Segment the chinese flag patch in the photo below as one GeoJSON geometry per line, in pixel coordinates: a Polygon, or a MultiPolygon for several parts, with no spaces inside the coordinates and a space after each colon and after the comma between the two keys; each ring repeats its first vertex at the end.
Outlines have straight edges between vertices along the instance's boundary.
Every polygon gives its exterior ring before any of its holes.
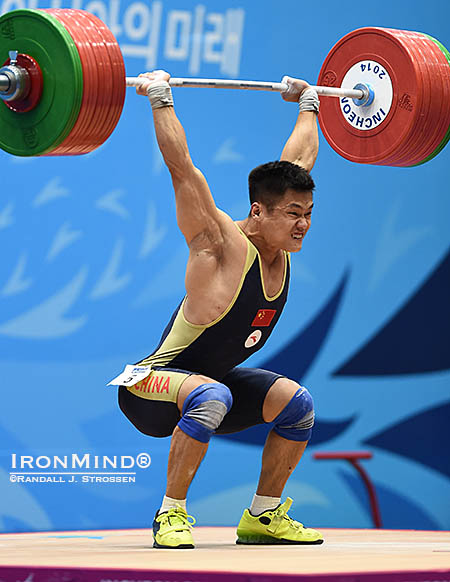
{"type": "Polygon", "coordinates": [[[259,309],[252,323],[252,327],[265,327],[269,326],[273,318],[276,313],[276,310],[270,309],[259,309]]]}

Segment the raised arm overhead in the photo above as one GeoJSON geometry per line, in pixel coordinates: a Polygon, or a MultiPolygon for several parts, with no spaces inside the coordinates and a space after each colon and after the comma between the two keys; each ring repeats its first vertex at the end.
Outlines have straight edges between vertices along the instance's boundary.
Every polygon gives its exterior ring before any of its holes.
{"type": "Polygon", "coordinates": [[[175,193],[177,222],[189,246],[196,237],[203,236],[206,247],[215,247],[221,244],[222,235],[220,225],[224,220],[222,214],[216,206],[205,178],[200,170],[194,166],[189,151],[184,130],[175,113],[170,88],[168,84],[170,77],[169,73],[160,70],[142,75],[149,79],[149,83],[138,87],[137,92],[142,95],[148,94],[152,105],[155,130],[159,147],[171,176],[175,193]]]}
{"type": "Polygon", "coordinates": [[[316,93],[305,81],[288,77],[284,77],[283,82],[288,84],[288,90],[282,94],[284,101],[299,102],[299,113],[294,128],[283,149],[280,159],[285,161],[289,161],[302,167],[309,172],[313,167],[317,157],[319,143],[318,139],[317,116],[319,109],[319,101],[316,93]]]}

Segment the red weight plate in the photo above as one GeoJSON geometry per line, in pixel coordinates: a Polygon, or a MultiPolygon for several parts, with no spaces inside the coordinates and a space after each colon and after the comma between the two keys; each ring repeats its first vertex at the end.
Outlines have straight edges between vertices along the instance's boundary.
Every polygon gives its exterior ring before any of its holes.
{"type": "Polygon", "coordinates": [[[431,107],[432,103],[431,94],[431,82],[426,59],[416,42],[415,36],[407,31],[393,31],[391,32],[405,45],[407,45],[413,56],[420,72],[421,80],[420,88],[421,94],[420,106],[415,124],[407,139],[403,142],[392,156],[386,158],[382,164],[386,165],[405,166],[420,150],[424,148],[429,137],[426,133],[426,129],[432,121],[430,118],[435,114],[435,108],[431,107]]]}
{"type": "Polygon", "coordinates": [[[87,126],[85,130],[87,135],[86,140],[81,136],[77,143],[77,148],[79,153],[88,153],[100,145],[98,137],[101,131],[101,125],[104,121],[103,107],[104,99],[105,98],[101,73],[103,57],[98,42],[98,35],[90,26],[82,11],[70,10],[70,17],[74,21],[76,21],[80,36],[83,40],[82,51],[86,58],[91,58],[92,66],[92,71],[95,71],[96,85],[95,99],[91,113],[87,122],[87,126]]]}
{"type": "Polygon", "coordinates": [[[441,72],[441,76],[444,87],[445,102],[447,103],[447,111],[448,117],[446,117],[447,127],[444,137],[435,149],[425,158],[416,164],[414,165],[420,165],[429,161],[439,154],[448,142],[450,138],[450,52],[436,39],[425,34],[423,35],[436,45],[444,56],[447,62],[447,66],[442,65],[441,72]]]}
{"type": "Polygon", "coordinates": [[[103,94],[104,98],[103,102],[101,115],[102,121],[99,134],[99,141],[103,142],[108,138],[114,128],[112,120],[116,114],[115,95],[114,97],[115,84],[109,51],[109,47],[105,44],[101,29],[104,25],[97,19],[98,23],[94,20],[94,16],[86,13],[86,17],[89,21],[91,27],[95,29],[98,36],[98,47],[102,54],[102,62],[100,70],[101,77],[104,88],[103,94]]]}
{"type": "MultiPolygon", "coordinates": [[[[114,46],[110,48],[105,44],[101,29],[106,27],[100,20],[90,13],[84,12],[83,16],[86,20],[86,26],[91,30],[90,34],[95,36],[96,51],[98,51],[97,62],[99,66],[102,100],[99,105],[96,128],[97,130],[97,147],[107,139],[113,130],[117,122],[113,124],[111,120],[117,117],[117,109],[114,82],[114,73],[111,66],[111,58],[109,53],[114,50],[114,46]]],[[[125,79],[123,78],[122,86],[122,91],[125,92],[125,79]]],[[[120,52],[113,36],[114,44],[120,52]]],[[[119,113],[119,118],[122,108],[122,103],[119,113]]],[[[123,77],[125,74],[123,69],[123,77]]]]}
{"type": "Polygon", "coordinates": [[[98,59],[99,67],[100,80],[102,88],[102,100],[99,106],[98,114],[97,133],[97,146],[101,145],[111,134],[111,117],[114,113],[115,109],[114,104],[114,84],[113,73],[110,64],[110,57],[108,51],[108,47],[104,44],[101,28],[105,26],[100,20],[89,13],[85,12],[84,16],[86,20],[86,24],[95,35],[97,48],[99,55],[98,59]]]}
{"type": "Polygon", "coordinates": [[[78,143],[78,149],[79,153],[88,153],[96,148],[104,142],[104,128],[107,123],[109,111],[111,107],[111,98],[109,94],[110,84],[107,77],[108,73],[105,69],[108,57],[105,53],[105,48],[102,42],[101,36],[96,28],[92,24],[86,11],[70,10],[71,17],[79,23],[81,29],[85,30],[85,36],[86,40],[85,49],[86,53],[90,53],[95,61],[95,69],[97,74],[98,90],[95,108],[92,114],[88,131],[90,136],[88,140],[78,143]]]}
{"type": "Polygon", "coordinates": [[[106,96],[104,92],[104,85],[102,75],[102,66],[104,58],[98,33],[90,24],[83,11],[75,10],[68,10],[67,18],[71,21],[72,30],[76,31],[76,37],[79,43],[79,50],[85,61],[89,63],[89,69],[93,79],[91,108],[83,126],[80,128],[80,132],[76,137],[76,142],[73,144],[79,154],[87,153],[99,146],[103,142],[98,138],[101,134],[102,123],[104,123],[106,115],[106,110],[104,103],[106,96]]]}
{"type": "Polygon", "coordinates": [[[444,138],[450,124],[450,69],[445,55],[433,41],[424,35],[417,33],[416,43],[422,51],[427,66],[431,81],[430,102],[430,112],[424,128],[424,135],[428,135],[428,139],[424,140],[423,147],[418,149],[415,155],[408,160],[408,165],[414,165],[424,160],[437,148],[444,138]]]}
{"type": "Polygon", "coordinates": [[[69,32],[75,43],[81,59],[85,84],[81,109],[76,123],[70,134],[62,144],[50,154],[55,155],[70,155],[88,153],[102,144],[110,135],[114,129],[121,115],[125,94],[125,70],[121,51],[113,35],[97,17],[85,11],[68,9],[47,10],[58,18],[69,32]]]}
{"type": "MultiPolygon", "coordinates": [[[[345,158],[355,162],[375,164],[383,164],[386,159],[393,156],[411,136],[422,108],[422,73],[416,61],[414,51],[389,29],[373,28],[363,28],[348,34],[335,45],[325,60],[319,76],[319,83],[334,86],[341,86],[344,78],[354,71],[361,70],[361,78],[366,74],[367,68],[363,69],[365,63],[372,63],[372,68],[374,81],[375,99],[370,109],[365,110],[367,131],[359,128],[362,124],[363,108],[356,108],[356,123],[358,127],[353,127],[341,110],[342,99],[324,97],[321,101],[321,111],[319,119],[323,133],[334,150],[345,158]],[[392,86],[392,104],[387,112],[379,103],[389,103],[389,79],[392,86]]],[[[349,120],[355,121],[353,110],[348,116],[349,120]]]]}
{"type": "Polygon", "coordinates": [[[415,48],[419,66],[421,68],[423,77],[423,102],[422,113],[417,124],[413,141],[408,151],[397,158],[396,165],[405,166],[409,166],[411,160],[418,156],[421,156],[421,152],[426,151],[429,143],[433,138],[432,134],[439,122],[439,114],[441,106],[441,86],[434,88],[436,89],[433,94],[433,82],[428,65],[432,59],[432,55],[425,53],[420,46],[416,38],[412,35],[406,32],[406,35],[415,48]]]}
{"type": "Polygon", "coordinates": [[[123,108],[125,97],[126,88],[125,79],[125,68],[122,54],[119,46],[114,36],[104,23],[94,15],[88,13],[88,17],[93,23],[101,35],[109,58],[109,69],[113,87],[111,93],[112,103],[109,112],[109,127],[105,126],[105,140],[110,135],[116,126],[120,118],[123,108]]]}
{"type": "Polygon", "coordinates": [[[402,165],[414,165],[426,159],[430,153],[432,153],[441,142],[445,135],[449,123],[448,116],[448,102],[447,83],[442,65],[442,61],[445,57],[436,45],[433,46],[429,43],[427,38],[419,33],[408,33],[415,36],[414,41],[420,52],[423,66],[427,68],[430,80],[429,105],[428,115],[423,119],[421,136],[420,136],[415,149],[409,157],[399,160],[402,165]]]}
{"type": "Polygon", "coordinates": [[[80,112],[77,120],[72,130],[65,140],[52,152],[52,155],[74,155],[82,153],[81,144],[89,142],[90,137],[89,128],[92,117],[95,111],[98,89],[97,69],[95,58],[95,47],[93,50],[91,41],[86,35],[84,29],[68,10],[55,9],[50,11],[65,27],[73,39],[79,53],[83,71],[83,97],[80,112]]]}
{"type": "MultiPolygon", "coordinates": [[[[437,146],[438,151],[440,146],[448,141],[448,137],[450,130],[450,55],[443,45],[437,40],[423,34],[432,50],[436,51],[436,47],[438,50],[439,68],[434,69],[435,76],[441,80],[443,87],[443,99],[445,106],[443,116],[444,137],[437,146]]],[[[435,148],[436,154],[430,153],[433,157],[438,153],[435,148]]]]}
{"type": "Polygon", "coordinates": [[[408,154],[403,156],[398,159],[398,163],[403,166],[409,166],[414,159],[422,159],[424,152],[426,152],[440,124],[440,117],[442,105],[442,84],[435,81],[432,77],[430,66],[433,65],[436,60],[433,54],[428,51],[424,51],[419,40],[419,36],[412,33],[407,33],[411,42],[415,45],[418,58],[419,64],[422,69],[424,78],[424,102],[428,105],[424,110],[416,131],[416,138],[414,146],[409,150],[408,154]]]}
{"type": "Polygon", "coordinates": [[[395,157],[384,160],[388,165],[406,166],[411,165],[411,161],[417,158],[422,159],[423,153],[427,151],[431,142],[440,123],[440,116],[442,104],[442,88],[440,83],[433,82],[431,75],[429,66],[436,60],[433,54],[428,51],[424,50],[419,41],[421,35],[408,31],[399,31],[409,44],[411,48],[415,53],[418,65],[422,73],[422,87],[423,95],[422,108],[418,121],[410,138],[396,153],[395,157]]]}
{"type": "Polygon", "coordinates": [[[442,97],[443,101],[442,116],[442,126],[441,130],[443,134],[442,140],[440,138],[442,134],[437,137],[436,141],[440,140],[436,147],[441,143],[448,131],[450,126],[450,64],[445,53],[445,48],[436,41],[425,34],[422,35],[423,42],[426,42],[430,51],[434,51],[439,65],[432,67],[432,74],[436,82],[440,81],[442,85],[442,97]]]}
{"type": "MultiPolygon", "coordinates": [[[[79,13],[76,17],[83,21],[83,25],[89,32],[89,36],[96,53],[96,62],[98,67],[100,91],[100,97],[93,125],[92,130],[94,136],[91,141],[93,146],[85,150],[81,153],[88,153],[103,143],[111,133],[113,128],[111,125],[111,115],[115,115],[113,88],[113,79],[108,49],[103,41],[103,37],[99,29],[103,24],[99,19],[93,20],[93,15],[84,11],[75,11],[79,13]]],[[[125,80],[122,85],[125,86],[125,80]]]]}
{"type": "Polygon", "coordinates": [[[55,155],[74,155],[79,154],[77,143],[79,138],[86,126],[86,122],[92,111],[96,88],[95,71],[92,71],[90,58],[84,53],[82,44],[76,24],[70,18],[66,10],[57,9],[48,11],[59,20],[68,31],[74,41],[81,60],[83,75],[83,97],[79,115],[75,124],[67,138],[50,154],[55,155]]]}

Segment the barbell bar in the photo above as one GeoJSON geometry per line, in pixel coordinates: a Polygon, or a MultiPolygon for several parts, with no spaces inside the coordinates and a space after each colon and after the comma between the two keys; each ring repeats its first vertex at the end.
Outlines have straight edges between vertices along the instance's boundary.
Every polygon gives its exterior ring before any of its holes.
{"type": "MultiPolygon", "coordinates": [[[[198,88],[234,89],[245,90],[268,91],[285,92],[288,88],[288,84],[281,82],[253,81],[247,80],[219,79],[193,78],[178,78],[174,77],[169,79],[169,85],[173,87],[198,88]]],[[[321,86],[311,86],[318,94],[323,96],[346,97],[358,100],[369,100],[370,96],[370,88],[344,88],[321,86]]],[[[126,87],[136,87],[147,82],[139,77],[126,77],[126,87]]]]}
{"type": "MultiPolygon", "coordinates": [[[[173,87],[198,88],[236,89],[247,90],[274,91],[283,92],[289,88],[286,83],[278,82],[252,81],[246,80],[191,78],[175,78],[169,79],[169,85],[173,87]]],[[[16,97],[11,97],[12,89],[19,85],[21,80],[27,78],[27,71],[19,67],[11,60],[10,64],[2,68],[8,72],[0,72],[0,98],[7,101],[14,100],[14,98],[20,98],[25,92],[25,90],[19,92],[16,97]],[[12,66],[16,66],[17,72],[11,71],[12,66]]],[[[321,86],[311,86],[319,95],[341,97],[347,97],[362,100],[369,96],[369,91],[364,89],[336,88],[321,86]]],[[[126,77],[126,87],[137,87],[147,82],[138,77],[126,77]]]]}
{"type": "MultiPolygon", "coordinates": [[[[116,39],[101,20],[86,11],[65,9],[29,10],[21,9],[0,16],[0,63],[6,59],[0,73],[0,147],[14,155],[71,155],[88,153],[103,143],[114,130],[122,111],[126,87],[148,83],[143,77],[126,77],[122,54],[116,39]]],[[[322,99],[319,120],[323,134],[333,149],[342,156],[354,162],[400,166],[418,165],[435,157],[450,139],[450,54],[440,42],[423,33],[379,28],[362,28],[348,34],[333,47],[323,63],[316,89],[320,96],[333,96],[337,99],[322,99]]],[[[283,82],[174,78],[168,82],[175,87],[198,87],[276,91],[283,92],[288,87],[283,82]]]]}
{"type": "MultiPolygon", "coordinates": [[[[247,80],[221,79],[191,78],[180,78],[174,77],[169,79],[169,85],[173,87],[198,88],[234,89],[243,90],[270,91],[285,92],[288,88],[288,84],[281,82],[253,81],[247,80]]],[[[27,70],[18,66],[16,62],[18,51],[10,51],[10,62],[0,70],[0,98],[7,102],[22,98],[26,92],[26,81],[28,81],[28,74],[27,70]]],[[[370,99],[370,87],[354,88],[344,88],[321,86],[311,86],[321,96],[346,97],[366,102],[370,99]]],[[[136,87],[147,84],[149,81],[139,77],[126,77],[126,87],[136,87]]]]}

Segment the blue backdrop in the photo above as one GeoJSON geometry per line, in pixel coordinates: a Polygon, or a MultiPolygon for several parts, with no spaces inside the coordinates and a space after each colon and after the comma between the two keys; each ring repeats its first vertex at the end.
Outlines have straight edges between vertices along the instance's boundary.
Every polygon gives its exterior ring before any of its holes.
{"type": "MultiPolygon", "coordinates": [[[[120,124],[106,144],[88,156],[22,159],[0,153],[2,192],[0,199],[0,379],[3,397],[0,409],[0,531],[148,527],[163,495],[169,439],[154,440],[138,433],[118,410],[116,388],[104,386],[128,364],[151,353],[168,318],[184,292],[185,243],[177,228],[170,179],[156,146],[149,103],[129,89],[120,124]],[[90,482],[88,473],[108,472],[116,474],[134,472],[129,482],[90,482]],[[41,482],[31,482],[30,473],[43,473],[41,482]],[[71,471],[81,474],[53,476],[49,474],[71,471]],[[72,456],[82,462],[75,472],[72,456]]],[[[313,172],[317,187],[313,225],[300,254],[293,256],[290,300],[269,344],[248,363],[270,367],[304,383],[314,395],[318,418],[312,443],[285,490],[295,501],[293,514],[309,525],[368,528],[372,524],[365,492],[355,472],[342,461],[318,462],[310,454],[317,450],[371,449],[375,457],[365,465],[376,485],[385,527],[450,529],[450,490],[449,305],[450,251],[448,166],[450,147],[428,164],[412,169],[357,165],[340,158],[321,137],[319,157],[313,172]]],[[[315,82],[323,60],[337,39],[353,29],[371,25],[427,32],[450,48],[450,4],[445,0],[398,2],[380,0],[368,9],[339,2],[205,0],[201,4],[190,0],[133,2],[126,0],[2,0],[1,13],[17,8],[71,7],[88,9],[102,18],[116,35],[125,57],[128,76],[153,68],[165,68],[175,76],[229,77],[278,81],[285,73],[315,82]]],[[[174,89],[177,113],[185,127],[193,159],[206,175],[217,204],[237,220],[248,213],[246,178],[252,167],[277,158],[296,118],[296,106],[271,93],[174,89]]],[[[201,525],[235,525],[255,490],[265,430],[257,429],[230,437],[216,437],[191,489],[188,508],[201,525]]]]}

